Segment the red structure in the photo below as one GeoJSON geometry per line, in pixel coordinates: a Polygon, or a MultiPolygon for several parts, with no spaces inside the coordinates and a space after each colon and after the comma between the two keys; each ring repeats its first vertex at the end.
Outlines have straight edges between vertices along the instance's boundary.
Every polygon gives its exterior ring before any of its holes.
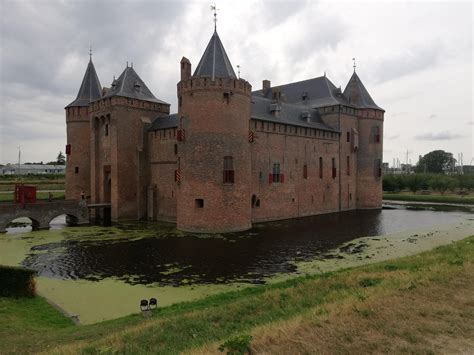
{"type": "Polygon", "coordinates": [[[26,186],[22,184],[15,184],[14,198],[14,202],[23,204],[28,203],[36,203],[36,186],[26,186]]]}

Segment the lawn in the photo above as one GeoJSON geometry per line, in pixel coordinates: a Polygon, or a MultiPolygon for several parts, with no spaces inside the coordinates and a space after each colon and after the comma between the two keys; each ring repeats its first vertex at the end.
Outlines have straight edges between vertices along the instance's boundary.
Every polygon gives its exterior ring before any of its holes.
{"type": "MultiPolygon", "coordinates": [[[[0,192],[0,202],[12,202],[13,200],[13,193],[10,193],[0,192]]],[[[56,200],[61,200],[65,198],[65,192],[63,191],[52,191],[53,199],[56,200]]],[[[37,200],[48,200],[49,196],[49,192],[37,192],[37,200]]]]}
{"type": "Polygon", "coordinates": [[[474,204],[474,197],[471,196],[473,195],[463,196],[452,194],[444,194],[446,195],[436,194],[426,195],[414,194],[411,192],[402,192],[400,193],[383,193],[383,199],[386,200],[409,201],[418,202],[428,202],[443,203],[466,204],[474,204]]]}

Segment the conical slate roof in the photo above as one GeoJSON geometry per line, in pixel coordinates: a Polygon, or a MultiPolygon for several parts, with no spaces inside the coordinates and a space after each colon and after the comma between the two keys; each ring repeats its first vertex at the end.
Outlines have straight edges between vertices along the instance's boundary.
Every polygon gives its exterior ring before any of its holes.
{"type": "Polygon", "coordinates": [[[344,91],[344,95],[350,103],[358,106],[362,108],[371,108],[375,109],[384,110],[377,105],[376,105],[374,101],[371,97],[367,90],[358,76],[355,71],[354,72],[347,85],[344,91]]]}
{"type": "Polygon", "coordinates": [[[213,81],[215,77],[226,78],[237,78],[220,39],[216,31],[214,31],[209,43],[194,73],[194,76],[205,77],[211,77],[213,81]]]}
{"type": "Polygon", "coordinates": [[[136,99],[154,102],[156,103],[169,104],[165,102],[156,98],[132,67],[127,66],[118,79],[114,80],[111,87],[107,92],[104,98],[115,96],[119,96],[136,99]]]}
{"type": "Polygon", "coordinates": [[[89,105],[90,102],[98,99],[101,97],[101,86],[95,68],[93,64],[92,59],[90,59],[80,88],[78,93],[76,99],[66,107],[90,106],[89,105]]]}

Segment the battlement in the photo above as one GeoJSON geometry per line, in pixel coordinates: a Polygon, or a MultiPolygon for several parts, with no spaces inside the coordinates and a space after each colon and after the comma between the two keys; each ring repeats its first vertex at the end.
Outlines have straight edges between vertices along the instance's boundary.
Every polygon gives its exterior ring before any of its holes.
{"type": "Polygon", "coordinates": [[[187,93],[199,90],[229,90],[233,92],[237,92],[246,96],[250,97],[251,93],[252,87],[247,81],[243,79],[223,78],[216,77],[214,81],[210,78],[204,77],[192,77],[188,79],[180,81],[177,85],[178,95],[179,96],[184,93],[187,93]]]}

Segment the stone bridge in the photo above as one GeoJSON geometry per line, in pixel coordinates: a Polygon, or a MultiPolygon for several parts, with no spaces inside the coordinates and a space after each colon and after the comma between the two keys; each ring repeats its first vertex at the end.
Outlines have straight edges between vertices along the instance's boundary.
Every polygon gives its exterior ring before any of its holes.
{"type": "Polygon", "coordinates": [[[48,229],[51,220],[60,215],[66,215],[66,222],[71,225],[84,224],[89,223],[89,218],[87,206],[81,206],[77,200],[62,200],[60,201],[53,201],[49,202],[45,201],[41,201],[34,203],[23,204],[7,203],[0,203],[0,232],[6,232],[6,226],[12,221],[17,218],[24,217],[28,217],[32,222],[32,230],[48,229]]]}

